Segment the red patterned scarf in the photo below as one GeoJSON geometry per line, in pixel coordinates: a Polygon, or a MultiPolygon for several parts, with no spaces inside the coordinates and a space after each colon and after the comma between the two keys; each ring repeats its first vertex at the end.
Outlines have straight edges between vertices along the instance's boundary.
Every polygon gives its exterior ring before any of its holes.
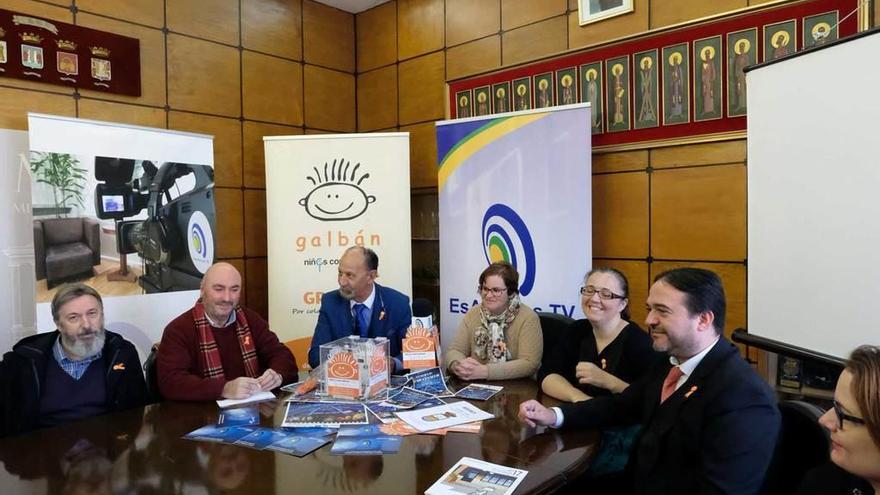
{"type": "MultiPolygon", "coordinates": [[[[219,349],[214,339],[210,323],[206,316],[201,297],[196,303],[193,309],[193,314],[196,327],[199,333],[199,353],[201,357],[202,378],[225,378],[219,349]]],[[[236,333],[241,351],[243,362],[247,376],[253,378],[258,377],[258,364],[256,351],[254,346],[252,334],[249,328],[247,320],[241,307],[237,305],[235,309],[236,321],[236,333]]]]}

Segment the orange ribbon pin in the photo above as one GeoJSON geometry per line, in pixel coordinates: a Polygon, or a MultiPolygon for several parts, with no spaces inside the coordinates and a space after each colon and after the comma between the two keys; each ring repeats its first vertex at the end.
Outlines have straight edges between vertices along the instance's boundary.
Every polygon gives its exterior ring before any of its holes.
{"type": "Polygon", "coordinates": [[[698,390],[698,388],[695,384],[694,386],[692,386],[690,390],[685,394],[685,398],[689,398],[694,392],[698,390]]]}
{"type": "Polygon", "coordinates": [[[115,371],[120,370],[118,371],[125,370],[125,366],[124,363],[117,363],[113,365],[112,369],[115,371]]]}

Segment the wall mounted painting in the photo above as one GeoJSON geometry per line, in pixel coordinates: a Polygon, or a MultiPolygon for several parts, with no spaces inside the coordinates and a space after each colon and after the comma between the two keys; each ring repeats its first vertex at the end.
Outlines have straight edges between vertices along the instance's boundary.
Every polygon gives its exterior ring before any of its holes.
{"type": "Polygon", "coordinates": [[[663,125],[670,125],[681,124],[690,122],[690,88],[689,69],[690,63],[688,42],[673,45],[662,48],[663,78],[663,125]]]}
{"type": "Polygon", "coordinates": [[[631,126],[630,97],[630,71],[629,56],[624,56],[609,59],[605,61],[606,72],[607,116],[607,126],[608,132],[625,131],[630,130],[631,126]]]}
{"type": "Polygon", "coordinates": [[[494,84],[492,87],[492,92],[494,99],[493,105],[494,113],[502,113],[511,111],[510,100],[510,82],[504,82],[502,83],[494,84]]]}
{"type": "Polygon", "coordinates": [[[578,99],[577,70],[574,66],[556,71],[557,91],[558,105],[565,105],[577,103],[578,99]]]}
{"type": "Polygon", "coordinates": [[[715,36],[694,41],[694,122],[718,119],[722,118],[722,71],[721,61],[723,57],[721,36],[715,36]]]}
{"type": "Polygon", "coordinates": [[[634,101],[635,129],[641,129],[659,126],[659,84],[658,51],[655,49],[633,54],[633,66],[635,71],[634,84],[634,101]]]}
{"type": "Polygon", "coordinates": [[[763,26],[763,32],[764,48],[762,61],[768,61],[780,58],[796,52],[797,50],[796,20],[793,19],[785,21],[763,26]]]}
{"type": "Polygon", "coordinates": [[[484,116],[492,113],[491,104],[492,103],[491,90],[490,86],[485,86],[474,89],[474,97],[475,109],[474,116],[484,116]]]}
{"type": "Polygon", "coordinates": [[[514,110],[517,111],[532,109],[531,98],[532,91],[531,88],[531,78],[527,77],[513,80],[513,90],[514,110]]]}
{"type": "Polygon", "coordinates": [[[838,39],[838,11],[834,11],[803,18],[802,25],[802,45],[805,49],[826,44],[831,41],[838,39]]]}
{"type": "Polygon", "coordinates": [[[471,90],[464,90],[456,93],[456,118],[465,118],[473,116],[472,94],[471,90]]]}
{"type": "Polygon", "coordinates": [[[728,76],[727,87],[727,117],[732,117],[745,115],[747,106],[746,95],[746,76],[744,70],[747,66],[755,64],[757,60],[758,45],[757,40],[757,29],[754,28],[732,33],[728,33],[726,46],[727,54],[727,72],[728,76]]]}
{"type": "Polygon", "coordinates": [[[547,72],[534,76],[535,100],[535,108],[546,108],[554,105],[554,95],[553,72],[547,72]]]}
{"type": "Polygon", "coordinates": [[[633,0],[578,0],[579,25],[583,25],[595,22],[612,17],[633,12],[633,0]]]}
{"type": "Polygon", "coordinates": [[[591,130],[592,134],[601,134],[604,129],[604,122],[603,118],[604,112],[604,91],[602,64],[601,60],[596,62],[581,65],[579,69],[581,86],[581,101],[591,103],[591,130]]]}

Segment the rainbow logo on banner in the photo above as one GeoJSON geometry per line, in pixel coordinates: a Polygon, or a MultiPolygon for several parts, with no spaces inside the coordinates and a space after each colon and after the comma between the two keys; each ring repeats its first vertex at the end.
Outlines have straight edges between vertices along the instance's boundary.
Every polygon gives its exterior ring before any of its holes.
{"type": "Polygon", "coordinates": [[[524,297],[529,294],[534,286],[536,267],[536,259],[534,243],[525,222],[521,218],[513,209],[506,205],[498,203],[492,205],[486,210],[482,223],[482,234],[484,254],[488,263],[503,261],[510,263],[522,276],[522,280],[519,290],[524,297]]]}

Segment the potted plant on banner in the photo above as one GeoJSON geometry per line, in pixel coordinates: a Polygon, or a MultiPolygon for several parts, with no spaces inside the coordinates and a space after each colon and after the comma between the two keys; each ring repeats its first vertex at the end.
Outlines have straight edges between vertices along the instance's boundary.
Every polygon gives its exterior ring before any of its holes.
{"type": "Polygon", "coordinates": [[[79,167],[80,163],[73,155],[62,153],[35,153],[31,155],[30,169],[36,182],[49,185],[52,189],[55,208],[54,212],[57,218],[61,218],[62,212],[65,216],[70,212],[71,206],[76,205],[83,207],[84,198],[83,193],[86,180],[86,169],[79,167]]]}

